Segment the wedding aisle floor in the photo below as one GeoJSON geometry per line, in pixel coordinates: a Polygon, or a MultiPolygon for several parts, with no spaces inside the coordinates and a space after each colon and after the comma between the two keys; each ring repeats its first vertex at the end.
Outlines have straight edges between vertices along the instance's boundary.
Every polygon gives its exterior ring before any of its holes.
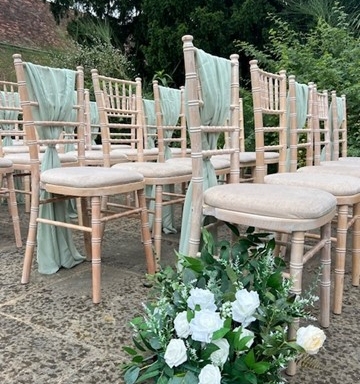
{"type": "MultiPolygon", "coordinates": [[[[128,219],[107,228],[104,244],[102,270],[102,303],[96,306],[91,303],[91,279],[90,264],[86,262],[70,270],[62,270],[51,276],[40,275],[37,271],[35,262],[29,285],[20,285],[24,248],[17,250],[13,244],[12,233],[5,206],[0,211],[0,384],[99,384],[123,384],[119,367],[126,357],[121,347],[130,343],[131,331],[127,322],[141,311],[141,303],[146,300],[148,289],[144,284],[145,264],[137,221],[128,219]]],[[[330,327],[326,330],[327,339],[324,347],[316,357],[316,367],[301,367],[295,377],[286,379],[292,384],[360,384],[360,287],[352,287],[347,272],[343,314],[339,316],[332,315],[330,327]]],[[[173,264],[178,242],[178,235],[164,235],[163,264],[173,264]]],[[[23,240],[26,234],[27,215],[22,213],[23,240]]],[[[308,265],[306,274],[311,281],[311,265],[308,265]]],[[[77,243],[82,245],[81,236],[76,235],[77,243]]]]}

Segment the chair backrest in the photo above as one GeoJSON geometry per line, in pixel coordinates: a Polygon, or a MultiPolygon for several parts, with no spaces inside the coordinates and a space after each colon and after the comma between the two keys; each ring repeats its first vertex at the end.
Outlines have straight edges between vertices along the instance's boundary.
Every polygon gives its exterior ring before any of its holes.
{"type": "Polygon", "coordinates": [[[299,167],[306,166],[312,166],[314,157],[313,150],[313,96],[314,90],[313,83],[303,84],[297,83],[293,74],[288,79],[289,87],[288,94],[289,114],[290,142],[290,166],[288,170],[291,172],[295,172],[299,167]]]}
{"type": "Polygon", "coordinates": [[[170,147],[176,147],[180,149],[180,157],[186,157],[187,142],[185,113],[184,96],[184,87],[177,89],[160,86],[157,80],[153,80],[153,89],[155,105],[158,148],[158,161],[162,162],[172,157],[170,147]]]}
{"type": "Polygon", "coordinates": [[[337,96],[336,91],[331,91],[331,102],[330,106],[331,114],[331,130],[332,152],[332,156],[331,160],[338,160],[339,157],[347,157],[347,122],[346,99],[345,94],[340,97],[337,96]]]}
{"type": "Polygon", "coordinates": [[[239,182],[239,165],[238,161],[239,145],[239,73],[238,54],[231,55],[230,60],[210,55],[199,49],[195,48],[192,42],[193,36],[187,35],[183,37],[183,45],[185,68],[185,82],[186,114],[191,146],[191,154],[193,166],[193,178],[202,183],[203,161],[209,162],[210,156],[221,154],[231,154],[231,161],[230,182],[239,182]],[[228,148],[218,148],[217,141],[220,134],[228,132],[230,144],[228,148]],[[228,72],[221,73],[222,69],[227,68],[228,72]]]}
{"type": "Polygon", "coordinates": [[[96,101],[99,113],[102,147],[104,158],[104,166],[110,166],[110,158],[111,146],[130,145],[132,149],[137,149],[137,161],[144,161],[144,123],[141,79],[137,78],[133,81],[113,78],[100,75],[96,69],[91,70],[96,101]]]}
{"type": "Polygon", "coordinates": [[[202,225],[203,209],[203,192],[208,188],[217,184],[217,180],[214,168],[210,160],[212,155],[223,154],[230,154],[231,162],[229,182],[239,183],[239,72],[238,55],[232,55],[229,60],[210,55],[193,46],[193,36],[187,35],[182,37],[185,68],[185,103],[186,109],[185,113],[190,137],[192,165],[192,179],[188,188],[184,208],[179,250],[181,254],[195,255],[198,249],[199,233],[202,225]],[[230,142],[229,148],[218,148],[218,139],[221,133],[229,132],[230,142]]]}
{"type": "Polygon", "coordinates": [[[329,121],[329,104],[328,91],[326,90],[319,92],[317,88],[316,84],[314,84],[313,103],[313,121],[314,155],[314,165],[319,165],[321,161],[331,161],[331,143],[329,121]]]}
{"type": "Polygon", "coordinates": [[[96,102],[91,100],[90,99],[90,93],[88,89],[84,89],[84,107],[85,129],[85,148],[90,151],[95,144],[96,146],[96,140],[100,133],[100,125],[99,114],[96,102]]]}
{"type": "Polygon", "coordinates": [[[259,68],[257,59],[250,61],[251,84],[253,101],[254,120],[256,155],[256,168],[255,181],[263,184],[267,169],[265,162],[265,151],[279,152],[278,172],[283,172],[286,168],[287,144],[287,84],[286,73],[284,69],[277,74],[267,72],[259,68]]]}
{"type": "Polygon", "coordinates": [[[23,116],[23,123],[30,154],[31,163],[35,168],[39,166],[39,146],[47,146],[42,162],[42,168],[61,166],[56,148],[71,143],[77,148],[78,153],[77,160],[72,162],[82,165],[84,161],[84,152],[85,148],[84,137],[84,77],[82,67],[77,67],[76,71],[66,69],[46,67],[29,63],[23,62],[20,53],[13,56],[23,116]],[[63,137],[73,131],[71,139],[63,137]]]}
{"type": "Polygon", "coordinates": [[[23,139],[25,135],[24,131],[22,129],[22,109],[20,105],[20,99],[18,91],[18,85],[16,82],[0,81],[0,157],[4,157],[3,146],[11,146],[19,143],[23,143],[23,139]]]}

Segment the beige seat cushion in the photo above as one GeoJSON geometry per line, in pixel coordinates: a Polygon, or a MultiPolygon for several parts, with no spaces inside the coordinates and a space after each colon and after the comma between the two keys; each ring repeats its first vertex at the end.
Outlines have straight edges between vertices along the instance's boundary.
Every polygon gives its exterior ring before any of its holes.
{"type": "MultiPolygon", "coordinates": [[[[128,156],[138,156],[138,151],[137,149],[129,148],[117,148],[112,151],[112,152],[116,153],[117,152],[124,154],[128,156]]],[[[144,156],[157,155],[158,153],[158,148],[152,148],[150,149],[143,149],[143,152],[144,156]]]]}
{"type": "MultiPolygon", "coordinates": [[[[254,163],[255,165],[256,159],[256,152],[250,152],[244,151],[246,152],[240,152],[239,154],[239,158],[240,166],[246,166],[247,163],[254,163]]],[[[279,154],[275,152],[266,152],[264,153],[265,161],[274,161],[278,160],[279,156],[279,154]]],[[[212,157],[214,158],[224,158],[230,160],[230,156],[229,154],[226,154],[222,155],[218,155],[212,157]]]]}
{"type": "MultiPolygon", "coordinates": [[[[30,157],[29,153],[18,153],[16,154],[9,154],[5,155],[5,157],[13,162],[13,164],[30,164],[30,157]]],[[[77,156],[74,155],[69,152],[70,153],[59,154],[59,158],[61,163],[73,163],[77,162],[77,156]]],[[[42,152],[39,157],[39,161],[41,162],[43,158],[44,154],[42,152]]]]}
{"type": "Polygon", "coordinates": [[[325,173],[320,173],[300,172],[298,173],[278,173],[265,176],[264,182],[268,184],[291,185],[301,187],[317,188],[330,193],[336,196],[350,196],[360,194],[360,180],[356,177],[341,175],[335,175],[329,179],[329,175],[325,173]]]}
{"type": "Polygon", "coordinates": [[[303,167],[298,169],[297,172],[310,172],[318,174],[319,173],[323,173],[339,175],[343,175],[356,177],[360,177],[360,166],[352,165],[347,165],[343,164],[342,166],[338,165],[310,166],[303,167]]]}
{"type": "Polygon", "coordinates": [[[3,168],[7,168],[12,167],[13,164],[11,160],[4,158],[0,158],[0,167],[3,168]]]}
{"type": "MultiPolygon", "coordinates": [[[[181,148],[175,147],[169,147],[171,152],[173,156],[179,156],[183,153],[182,152],[181,148]]],[[[190,148],[186,148],[185,154],[189,155],[191,154],[191,150],[190,148]]]]}
{"type": "MultiPolygon", "coordinates": [[[[223,158],[219,156],[215,156],[211,158],[211,162],[215,170],[221,170],[225,169],[230,168],[230,160],[226,158],[223,158]]],[[[180,163],[186,166],[192,167],[192,161],[191,157],[187,157],[185,158],[173,158],[166,160],[166,163],[175,164],[180,164],[180,163]]]]}
{"type": "MultiPolygon", "coordinates": [[[[86,150],[85,153],[85,159],[91,161],[91,160],[96,161],[101,161],[103,158],[103,152],[100,150],[86,150]]],[[[129,161],[128,156],[123,153],[116,151],[111,151],[110,154],[110,159],[114,161],[125,162],[129,161]]],[[[66,153],[69,155],[72,155],[76,157],[77,157],[77,151],[71,151],[66,153]]]]}
{"type": "Polygon", "coordinates": [[[58,168],[47,170],[41,173],[40,178],[41,182],[55,185],[78,188],[100,188],[108,186],[121,185],[129,183],[140,182],[144,179],[140,173],[134,172],[130,172],[126,170],[117,169],[100,167],[68,167],[64,168],[58,168]]]}
{"type": "Polygon", "coordinates": [[[186,164],[179,166],[175,163],[166,163],[144,162],[133,162],[129,163],[122,163],[114,165],[112,168],[121,169],[126,169],[130,171],[135,171],[140,173],[146,178],[165,178],[190,175],[189,176],[190,179],[192,173],[191,164],[186,164]]]}
{"type": "Polygon", "coordinates": [[[242,183],[244,184],[229,184],[212,187],[204,192],[204,203],[208,205],[217,207],[221,209],[276,218],[293,219],[312,219],[319,218],[333,211],[336,206],[336,200],[334,196],[327,192],[311,188],[301,188],[293,186],[242,183]]]}

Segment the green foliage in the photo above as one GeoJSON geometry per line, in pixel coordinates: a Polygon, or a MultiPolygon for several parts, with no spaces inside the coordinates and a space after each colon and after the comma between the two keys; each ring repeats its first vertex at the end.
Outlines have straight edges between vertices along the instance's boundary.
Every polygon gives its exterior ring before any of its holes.
{"type": "Polygon", "coordinates": [[[348,18],[342,7],[336,2],[332,10],[331,24],[320,17],[314,27],[306,33],[300,33],[292,28],[288,23],[275,16],[271,17],[273,26],[270,32],[270,41],[264,52],[259,52],[255,47],[239,41],[235,44],[250,57],[259,59],[263,67],[271,71],[277,71],[281,69],[286,69],[287,73],[296,75],[296,79],[301,83],[315,82],[319,90],[326,89],[330,91],[336,90],[338,95],[345,94],[347,98],[348,122],[348,136],[349,154],[359,155],[360,139],[358,132],[360,128],[359,116],[360,112],[360,68],[358,64],[360,60],[360,39],[354,35],[347,22],[348,18]]]}
{"type": "Polygon", "coordinates": [[[85,81],[85,87],[92,90],[91,69],[97,69],[100,74],[111,77],[127,79],[133,77],[133,69],[131,63],[124,54],[110,43],[94,38],[92,46],[86,45],[76,44],[76,49],[65,52],[58,53],[53,56],[52,63],[53,66],[59,66],[72,69],[76,68],[76,66],[80,66],[84,67],[85,81]]]}
{"type": "MultiPolygon", "coordinates": [[[[148,277],[154,286],[148,302],[144,307],[144,315],[132,319],[131,324],[134,331],[133,346],[123,348],[129,356],[129,361],[122,366],[125,383],[130,384],[140,383],[146,380],[158,384],[197,384],[202,373],[208,368],[219,375],[218,379],[213,379],[212,383],[225,384],[276,384],[282,382],[282,370],[289,361],[303,355],[305,351],[296,341],[287,341],[287,326],[296,318],[308,318],[307,308],[314,302],[314,297],[305,298],[295,297],[291,292],[292,282],[283,278],[284,261],[273,256],[274,240],[267,234],[256,234],[250,227],[246,236],[233,243],[224,240],[217,243],[208,231],[203,231],[203,245],[200,258],[178,257],[181,268],[177,270],[167,267],[155,275],[148,277]],[[201,313],[206,314],[206,318],[217,315],[221,321],[217,328],[211,330],[210,340],[205,341],[195,335],[196,329],[191,327],[201,313]],[[235,303],[243,303],[243,299],[247,302],[245,311],[249,311],[241,321],[236,316],[235,303]],[[174,342],[180,344],[183,350],[169,352],[169,345],[174,342]],[[239,294],[245,295],[241,300],[239,294]]],[[[205,328],[214,321],[201,323],[205,328]]],[[[233,230],[235,235],[239,234],[236,228],[229,225],[233,230]]]]}

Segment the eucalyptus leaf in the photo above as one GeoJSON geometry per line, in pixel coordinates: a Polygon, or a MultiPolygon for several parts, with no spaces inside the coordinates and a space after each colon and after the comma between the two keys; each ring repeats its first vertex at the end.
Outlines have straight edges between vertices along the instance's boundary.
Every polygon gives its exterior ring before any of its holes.
{"type": "Polygon", "coordinates": [[[140,372],[140,368],[137,366],[132,366],[125,372],[124,379],[126,384],[134,384],[138,378],[140,372]]]}
{"type": "Polygon", "coordinates": [[[188,372],[183,376],[174,376],[169,380],[168,384],[198,384],[198,379],[192,372],[188,372]]]}

